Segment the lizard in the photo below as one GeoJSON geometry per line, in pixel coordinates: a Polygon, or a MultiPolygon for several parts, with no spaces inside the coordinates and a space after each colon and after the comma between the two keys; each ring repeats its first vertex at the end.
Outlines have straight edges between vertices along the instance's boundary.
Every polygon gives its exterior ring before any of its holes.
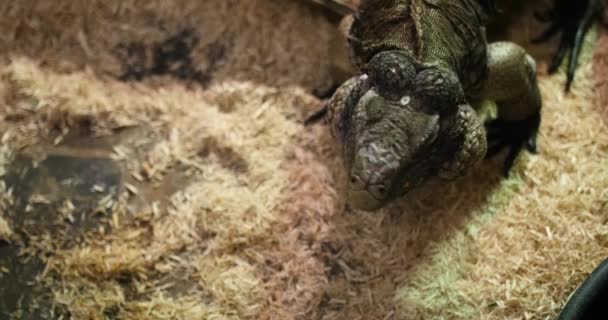
{"type": "MultiPolygon", "coordinates": [[[[484,159],[492,156],[504,149],[509,149],[502,169],[506,177],[522,148],[536,154],[536,139],[541,120],[542,99],[537,81],[535,60],[519,45],[504,41],[487,43],[484,27],[498,11],[494,0],[364,0],[352,17],[347,36],[353,63],[360,72],[340,85],[324,108],[308,119],[308,123],[323,118],[329,123],[331,134],[339,143],[347,174],[347,202],[353,207],[368,211],[378,210],[434,177],[451,180],[464,175],[484,159]],[[493,100],[497,107],[497,118],[483,124],[478,113],[478,101],[493,100]]],[[[572,44],[571,64],[576,60],[582,38],[578,30],[584,30],[591,19],[584,14],[581,29],[568,24],[563,30],[563,40],[555,59],[561,61],[568,44],[572,44]]],[[[564,25],[565,18],[552,9],[552,13],[541,17],[554,22],[536,41],[545,41],[564,25]]],[[[554,9],[568,8],[566,2],[557,1],[554,9]]],[[[588,0],[595,7],[602,0],[588,0]]]]}

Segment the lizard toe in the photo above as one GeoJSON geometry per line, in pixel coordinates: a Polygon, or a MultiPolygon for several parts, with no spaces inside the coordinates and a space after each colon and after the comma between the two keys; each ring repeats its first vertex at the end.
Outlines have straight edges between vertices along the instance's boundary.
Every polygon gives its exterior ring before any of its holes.
{"type": "Polygon", "coordinates": [[[509,174],[517,157],[520,153],[523,147],[523,143],[522,142],[518,142],[511,145],[510,148],[509,153],[508,153],[503,165],[503,174],[507,179],[509,176],[509,174]]]}
{"type": "Polygon", "coordinates": [[[326,103],[322,108],[316,111],[311,115],[305,119],[304,123],[305,127],[316,123],[322,120],[327,115],[328,111],[328,108],[326,103]]]}

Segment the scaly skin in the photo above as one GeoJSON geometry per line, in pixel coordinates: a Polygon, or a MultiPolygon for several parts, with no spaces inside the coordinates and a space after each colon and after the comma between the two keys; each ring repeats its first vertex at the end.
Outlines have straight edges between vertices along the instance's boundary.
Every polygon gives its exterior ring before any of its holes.
{"type": "Polygon", "coordinates": [[[363,2],[348,35],[353,61],[362,73],[344,83],[328,102],[325,115],[331,127],[332,134],[341,144],[346,169],[349,175],[348,190],[348,202],[354,207],[370,211],[378,209],[435,176],[446,179],[453,179],[466,173],[486,156],[490,156],[507,147],[509,151],[503,168],[506,176],[522,147],[534,153],[542,103],[537,83],[535,61],[519,46],[510,42],[486,43],[484,26],[495,12],[495,5],[493,0],[371,0],[363,2]],[[485,99],[495,100],[498,108],[498,118],[486,124],[485,130],[471,102],[485,99]]]}
{"type": "MultiPolygon", "coordinates": [[[[327,118],[332,128],[332,133],[342,144],[346,169],[349,173],[348,200],[352,206],[366,210],[378,209],[434,176],[451,179],[464,174],[484,157],[487,147],[484,128],[467,98],[493,98],[499,102],[501,120],[506,121],[509,128],[540,113],[540,99],[529,56],[520,54],[524,50],[511,43],[488,48],[483,27],[490,15],[493,4],[471,0],[377,0],[363,3],[358,17],[351,27],[350,41],[354,60],[363,74],[348,81],[337,91],[328,104],[327,118]],[[503,92],[502,87],[493,85],[508,82],[510,86],[508,92],[503,92]]],[[[523,139],[533,138],[537,125],[532,128],[523,128],[528,133],[523,139]]]]}

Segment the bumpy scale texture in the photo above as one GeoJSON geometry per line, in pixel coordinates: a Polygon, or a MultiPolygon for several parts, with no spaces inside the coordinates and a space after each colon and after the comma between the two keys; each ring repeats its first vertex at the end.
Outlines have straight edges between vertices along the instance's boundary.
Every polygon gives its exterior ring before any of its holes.
{"type": "Polygon", "coordinates": [[[345,166],[349,176],[348,199],[353,206],[367,210],[378,209],[434,176],[450,179],[463,175],[483,158],[488,150],[493,153],[507,147],[511,149],[505,163],[506,174],[523,145],[532,152],[540,120],[541,100],[536,79],[534,60],[520,47],[514,43],[504,42],[488,45],[485,36],[485,25],[491,17],[494,7],[494,1],[457,0],[379,0],[363,2],[352,23],[348,38],[354,63],[361,72],[339,88],[328,104],[328,118],[332,133],[342,145],[345,166]],[[485,99],[494,100],[498,107],[498,119],[489,124],[487,133],[476,112],[476,103],[485,99]]]}

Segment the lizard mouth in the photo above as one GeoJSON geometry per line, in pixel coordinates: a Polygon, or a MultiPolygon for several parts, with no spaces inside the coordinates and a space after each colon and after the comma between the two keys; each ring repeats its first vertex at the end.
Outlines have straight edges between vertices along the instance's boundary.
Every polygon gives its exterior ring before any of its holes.
{"type": "Polygon", "coordinates": [[[352,206],[357,209],[368,211],[373,211],[381,209],[385,204],[385,202],[376,198],[370,193],[366,190],[360,190],[348,189],[347,194],[347,202],[352,206]]]}

